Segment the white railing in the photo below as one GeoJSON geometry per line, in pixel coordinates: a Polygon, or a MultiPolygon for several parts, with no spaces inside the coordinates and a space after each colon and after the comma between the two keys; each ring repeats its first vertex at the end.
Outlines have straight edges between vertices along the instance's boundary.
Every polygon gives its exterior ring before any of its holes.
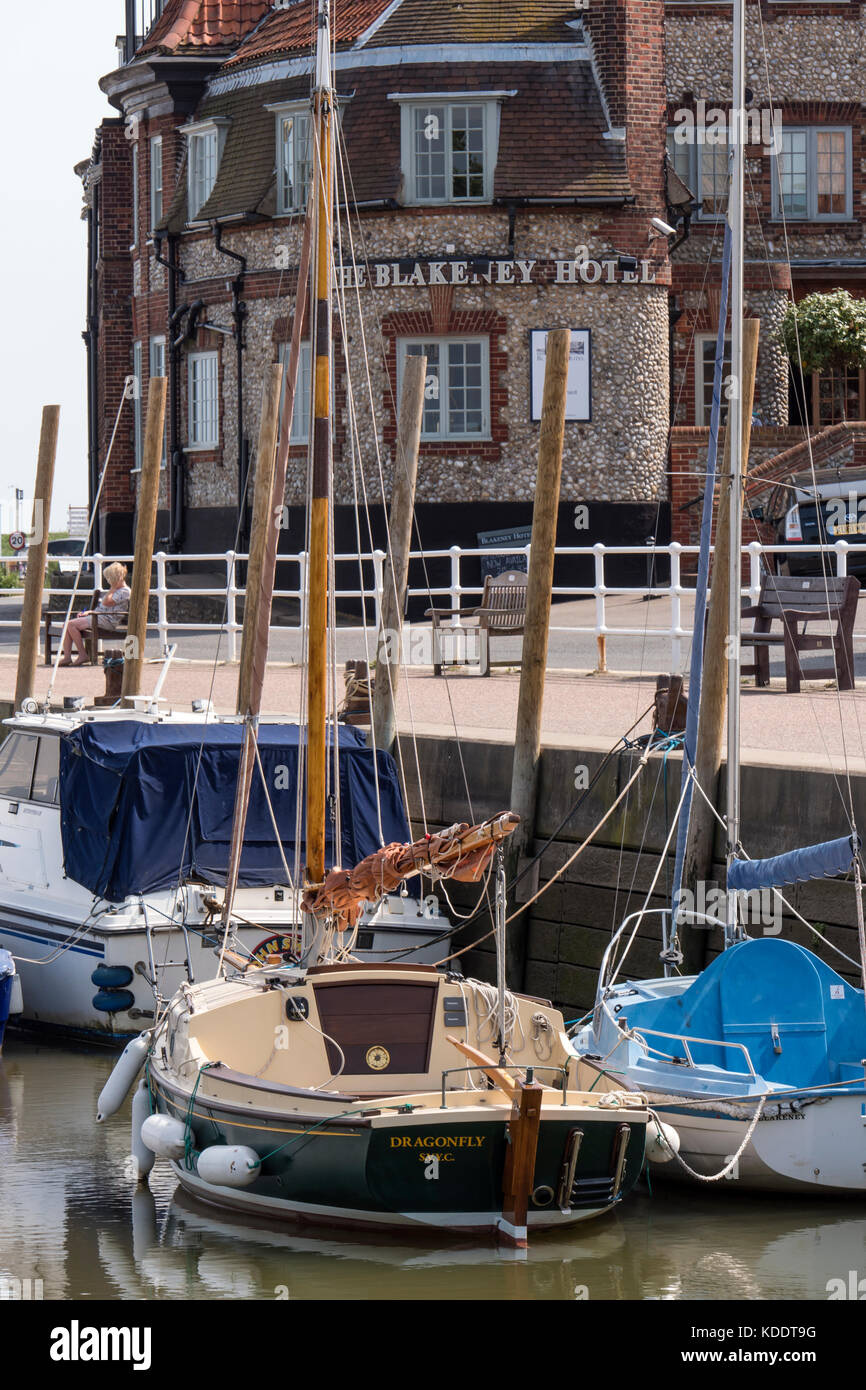
{"type": "MultiPolygon", "coordinates": [[[[683,599],[694,594],[694,583],[683,585],[683,558],[698,555],[698,547],[673,543],[663,546],[625,546],[557,547],[555,554],[560,561],[573,557],[592,560],[593,584],[554,584],[554,599],[593,600],[593,622],[584,624],[556,622],[558,608],[553,609],[551,631],[600,638],[599,652],[604,652],[608,638],[665,638],[670,642],[671,672],[682,670],[683,644],[692,638],[692,628],[684,623],[683,599]],[[667,625],[620,626],[609,622],[608,602],[613,596],[666,596],[670,604],[667,625]],[[670,566],[669,582],[627,586],[607,584],[606,566],[609,558],[630,556],[641,560],[650,574],[666,559],[670,566]]],[[[162,645],[168,644],[170,634],[224,632],[227,660],[237,660],[240,624],[237,603],[245,589],[238,582],[238,567],[249,559],[245,553],[229,551],[218,554],[169,554],[162,551],[154,556],[156,582],[150,591],[158,606],[154,629],[162,645]],[[216,587],[170,587],[168,568],[182,563],[219,567],[226,579],[216,587]],[[188,598],[207,598],[223,603],[223,621],[176,621],[169,616],[169,602],[188,598]]],[[[465,561],[498,556],[528,558],[530,546],[440,549],[410,554],[416,570],[421,562],[447,561],[448,583],[409,586],[409,598],[426,600],[429,606],[455,609],[471,607],[473,598],[481,595],[480,582],[463,583],[465,561]]],[[[757,541],[743,547],[743,558],[748,561],[749,581],[742,593],[757,603],[762,581],[777,554],[827,554],[827,572],[841,577],[847,574],[850,555],[866,554],[866,545],[840,540],[828,545],[765,545],[757,541]]],[[[335,589],[335,599],[364,600],[364,618],[340,630],[378,631],[384,582],[385,553],[378,550],[361,555],[339,554],[334,558],[338,567],[353,565],[353,584],[335,589]]],[[[299,632],[302,628],[307,562],[307,552],[278,555],[279,566],[295,566],[298,587],[275,589],[275,599],[290,599],[298,603],[298,622],[272,624],[273,633],[299,632]]],[[[117,560],[129,565],[133,556],[97,554],[84,558],[86,592],[92,587],[101,590],[104,567],[117,560]]],[[[0,598],[21,596],[24,588],[0,589],[0,598]]],[[[18,628],[18,621],[0,619],[0,629],[18,628]]],[[[46,603],[51,593],[69,595],[69,589],[44,590],[46,603]]],[[[866,641],[866,626],[855,630],[855,639],[866,641]]],[[[463,627],[458,616],[450,620],[453,628],[463,627]]],[[[65,567],[75,562],[64,556],[65,567]]]]}

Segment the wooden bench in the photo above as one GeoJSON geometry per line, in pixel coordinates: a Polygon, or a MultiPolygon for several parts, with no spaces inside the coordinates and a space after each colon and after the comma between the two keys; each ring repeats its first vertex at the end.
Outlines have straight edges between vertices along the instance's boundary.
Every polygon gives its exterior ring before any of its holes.
{"type": "MultiPolygon", "coordinates": [[[[99,655],[99,644],[101,640],[114,639],[122,646],[128,634],[126,625],[116,628],[98,627],[92,620],[85,642],[91,664],[98,665],[99,655]]],[[[66,611],[45,609],[42,614],[45,635],[44,642],[45,664],[51,666],[53,658],[53,625],[56,621],[61,633],[66,617],[66,611]]],[[[103,595],[97,589],[89,599],[94,609],[103,595]]],[[[73,613],[73,617],[81,617],[86,610],[73,613]]]]}
{"type": "MultiPolygon", "coordinates": [[[[491,667],[490,652],[490,638],[523,636],[526,611],[527,574],[519,571],[507,571],[498,575],[485,577],[481,604],[471,610],[429,608],[424,615],[432,619],[434,675],[440,676],[443,670],[442,633],[444,622],[456,616],[474,621],[468,632],[478,632],[480,675],[489,676],[491,667]]],[[[448,631],[460,631],[449,627],[448,631]]]]}
{"type": "Polygon", "coordinates": [[[770,575],[763,580],[758,604],[743,608],[742,618],[755,618],[753,631],[742,634],[742,645],[755,647],[754,665],[741,667],[741,674],[754,674],[757,687],[770,685],[769,650],[771,646],[784,647],[786,682],[788,692],[799,692],[801,679],[804,674],[810,679],[838,679],[839,690],[854,689],[853,631],[856,618],[860,586],[856,577],[787,577],[770,575]],[[803,673],[800,661],[800,652],[830,650],[834,652],[834,664],[803,673]],[[829,630],[818,633],[808,631],[808,624],[823,622],[829,630]],[[782,632],[770,631],[774,622],[781,623],[782,632]]]}

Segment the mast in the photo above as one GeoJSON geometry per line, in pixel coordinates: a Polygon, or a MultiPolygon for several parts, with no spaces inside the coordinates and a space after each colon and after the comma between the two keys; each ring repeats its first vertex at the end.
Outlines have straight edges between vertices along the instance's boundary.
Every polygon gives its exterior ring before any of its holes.
{"type": "Polygon", "coordinates": [[[313,109],[316,197],[314,272],[315,289],[312,460],[309,554],[309,584],[306,830],[306,873],[309,884],[321,883],[325,877],[327,632],[329,504],[331,460],[330,381],[333,174],[332,167],[332,128],[334,108],[331,63],[330,0],[318,0],[316,75],[313,109]]]}
{"type": "MultiPolygon", "coordinates": [[[[727,428],[730,432],[730,546],[728,702],[727,785],[728,868],[732,862],[739,839],[740,817],[740,673],[741,651],[741,561],[743,501],[742,472],[743,427],[741,405],[743,386],[744,157],[745,149],[745,0],[733,0],[733,82],[731,124],[731,174],[728,217],[732,233],[731,306],[731,373],[734,390],[729,401],[727,428]]],[[[737,930],[737,893],[728,890],[726,944],[735,939],[737,930]]]]}

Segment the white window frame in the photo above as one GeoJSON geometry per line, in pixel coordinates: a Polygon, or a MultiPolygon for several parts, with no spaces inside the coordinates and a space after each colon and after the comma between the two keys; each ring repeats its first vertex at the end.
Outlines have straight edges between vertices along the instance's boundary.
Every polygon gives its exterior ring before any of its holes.
{"type": "Polygon", "coordinates": [[[219,380],[219,353],[215,349],[189,353],[187,371],[187,421],[188,451],[201,451],[219,448],[219,415],[220,403],[219,380]],[[197,397],[197,377],[204,362],[212,365],[213,397],[204,416],[196,409],[197,397]]]}
{"type": "Polygon", "coordinates": [[[161,134],[151,138],[149,147],[150,155],[150,226],[152,231],[157,227],[163,216],[163,181],[164,177],[163,154],[163,140],[161,134]]]}
{"type": "MultiPolygon", "coordinates": [[[[482,427],[480,431],[465,433],[451,432],[447,425],[448,407],[447,401],[448,383],[442,384],[441,375],[439,379],[441,407],[440,414],[440,429],[436,432],[426,431],[422,422],[421,441],[427,443],[447,442],[476,443],[490,442],[491,436],[490,340],[488,335],[448,335],[442,336],[431,334],[397,339],[397,400],[401,399],[404,364],[410,348],[436,343],[440,348],[440,373],[443,365],[442,349],[456,343],[476,343],[481,345],[482,390],[482,427]]],[[[428,371],[428,386],[432,378],[428,371]]]]}
{"type": "MultiPolygon", "coordinates": [[[[672,163],[675,171],[694,195],[695,201],[699,204],[696,216],[699,221],[718,222],[727,215],[724,211],[705,211],[702,205],[702,154],[705,148],[712,148],[716,159],[721,159],[724,166],[730,146],[727,142],[708,142],[705,138],[698,139],[698,135],[706,137],[707,127],[692,127],[695,139],[688,143],[677,143],[674,137],[679,127],[669,126],[667,133],[669,138],[668,156],[672,163]],[[685,171],[677,167],[677,156],[684,153],[686,157],[682,162],[688,165],[685,171]]],[[[715,130],[711,126],[710,133],[715,130]]]]}
{"type": "Polygon", "coordinates": [[[188,222],[193,223],[212,193],[217,180],[229,124],[229,118],[217,117],[180,127],[181,132],[187,140],[187,176],[188,222]],[[213,142],[212,178],[205,188],[198,171],[199,143],[204,141],[213,142]]]}
{"type": "Polygon", "coordinates": [[[130,249],[133,251],[137,250],[139,243],[140,187],[139,168],[139,146],[137,142],[131,142],[132,170],[132,239],[130,249]]]}
{"type": "Polygon", "coordinates": [[[780,183],[778,156],[774,153],[772,157],[772,219],[776,221],[797,222],[840,222],[853,220],[852,137],[851,126],[833,125],[805,126],[784,124],[781,138],[788,134],[805,133],[807,137],[806,152],[806,181],[807,209],[805,214],[783,213],[780,183]],[[842,133],[845,137],[845,211],[836,213],[818,213],[817,208],[818,196],[817,137],[819,133],[837,134],[842,133]]]}
{"type": "MultiPolygon", "coordinates": [[[[705,378],[704,373],[704,348],[707,343],[712,343],[715,356],[717,333],[697,333],[695,337],[695,367],[694,371],[695,381],[695,422],[697,428],[708,428],[710,424],[710,415],[704,399],[705,378]]],[[[727,362],[723,361],[721,414],[720,419],[723,428],[729,403],[725,396],[725,379],[730,369],[729,364],[731,345],[730,337],[726,336],[724,342],[727,362]]]]}
{"type": "Polygon", "coordinates": [[[275,124],[277,195],[277,216],[291,215],[305,210],[314,171],[314,160],[312,115],[309,104],[295,103],[268,104],[265,109],[274,114],[275,124]],[[307,136],[303,151],[300,150],[294,127],[292,134],[292,179],[291,186],[296,195],[291,201],[286,198],[285,167],[286,134],[284,125],[289,118],[295,123],[300,117],[307,122],[307,136]],[[307,164],[308,176],[306,182],[299,183],[299,164],[307,164]]]}
{"type": "Polygon", "coordinates": [[[133,346],[133,368],[134,386],[133,409],[134,441],[134,466],[132,472],[137,473],[141,471],[143,451],[143,364],[142,341],[134,341],[133,346]]]}
{"type": "MultiPolygon", "coordinates": [[[[150,337],[149,346],[149,381],[154,378],[167,376],[166,347],[166,339],[164,334],[150,337]]],[[[164,429],[163,446],[160,467],[165,469],[167,460],[167,434],[168,422],[166,418],[164,429]]]]}
{"type": "Polygon", "coordinates": [[[423,94],[389,94],[389,100],[398,101],[401,109],[401,161],[403,176],[404,204],[411,206],[482,204],[492,201],[498,150],[501,101],[517,93],[510,91],[488,92],[480,91],[423,94]],[[479,105],[484,111],[483,190],[481,195],[453,197],[453,165],[450,159],[450,142],[454,108],[479,105]],[[446,122],[446,182],[450,189],[443,198],[423,197],[418,195],[414,141],[416,113],[420,110],[444,107],[446,122]]]}
{"type": "MultiPolygon", "coordinates": [[[[312,412],[312,345],[308,339],[300,344],[300,356],[297,386],[290,437],[290,446],[309,444],[312,412]]],[[[284,369],[281,387],[280,408],[281,415],[285,391],[285,365],[288,361],[291,343],[280,343],[278,347],[278,362],[284,369]]]]}

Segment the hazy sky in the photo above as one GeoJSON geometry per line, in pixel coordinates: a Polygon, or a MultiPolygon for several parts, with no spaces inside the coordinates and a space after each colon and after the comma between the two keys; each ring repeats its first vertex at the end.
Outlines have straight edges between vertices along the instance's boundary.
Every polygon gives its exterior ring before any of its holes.
{"type": "Polygon", "coordinates": [[[86,225],[81,221],[82,187],[73,167],[90,153],[95,126],[112,111],[96,82],[116,66],[114,39],[124,28],[124,0],[88,0],[81,5],[65,0],[44,0],[39,4],[4,4],[0,92],[0,148],[6,183],[0,238],[4,330],[0,363],[0,496],[3,532],[8,534],[14,486],[32,496],[42,405],[61,404],[60,436],[51,529],[65,530],[67,506],[87,504],[87,433],[84,344],[86,273],[86,225]]]}

